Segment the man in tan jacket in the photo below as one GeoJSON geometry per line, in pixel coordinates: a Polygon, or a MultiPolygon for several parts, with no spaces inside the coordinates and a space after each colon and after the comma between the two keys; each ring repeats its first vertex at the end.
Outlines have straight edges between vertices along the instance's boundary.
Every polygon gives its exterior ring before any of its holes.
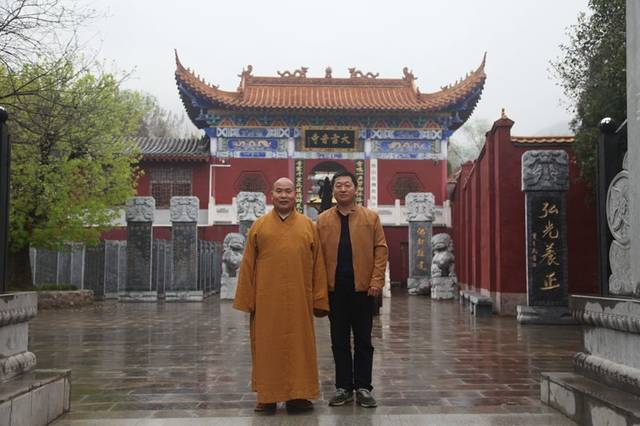
{"type": "Polygon", "coordinates": [[[335,173],[331,183],[337,206],[327,210],[318,217],[317,224],[319,236],[324,254],[329,291],[330,311],[329,315],[333,356],[335,362],[336,392],[329,402],[330,406],[338,406],[352,401],[354,389],[356,393],[356,402],[363,407],[374,407],[378,404],[371,394],[373,347],[371,343],[371,333],[375,299],[382,291],[388,254],[387,246],[382,226],[378,214],[355,203],[357,184],[355,176],[347,171],[335,173]],[[351,350],[351,329],[354,337],[354,351],[351,350]]]}

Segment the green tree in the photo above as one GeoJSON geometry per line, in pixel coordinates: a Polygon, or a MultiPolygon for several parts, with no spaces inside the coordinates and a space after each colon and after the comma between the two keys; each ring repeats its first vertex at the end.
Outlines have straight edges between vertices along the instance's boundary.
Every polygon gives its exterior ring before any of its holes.
{"type": "Polygon", "coordinates": [[[135,191],[138,154],[135,146],[122,137],[135,134],[148,107],[140,93],[119,90],[119,81],[111,74],[102,74],[77,68],[68,60],[63,66],[52,67],[50,63],[28,64],[8,79],[9,70],[0,68],[0,90],[7,88],[2,85],[18,83],[22,91],[2,100],[10,115],[9,125],[12,147],[10,226],[10,273],[14,287],[24,287],[30,285],[30,275],[28,251],[29,245],[54,249],[59,248],[64,241],[96,242],[101,232],[108,228],[119,213],[112,207],[122,205],[135,191]]]}
{"type": "Polygon", "coordinates": [[[625,0],[589,0],[590,14],[582,13],[578,16],[578,22],[568,29],[569,42],[560,46],[563,52],[563,56],[551,64],[561,86],[571,103],[570,110],[574,115],[570,125],[575,134],[574,148],[583,179],[595,184],[596,142],[599,135],[598,125],[601,119],[608,116],[621,123],[626,119],[626,81],[625,0]]]}

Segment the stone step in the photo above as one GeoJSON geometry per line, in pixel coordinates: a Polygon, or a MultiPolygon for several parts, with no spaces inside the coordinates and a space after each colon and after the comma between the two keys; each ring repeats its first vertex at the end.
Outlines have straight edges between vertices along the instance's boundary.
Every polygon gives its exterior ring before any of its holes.
{"type": "Polygon", "coordinates": [[[556,409],[581,425],[640,425],[640,397],[608,386],[575,373],[541,373],[541,398],[542,402],[556,409]]]}
{"type": "Polygon", "coordinates": [[[451,426],[465,426],[469,425],[480,426],[498,425],[509,426],[555,426],[576,425],[572,421],[559,414],[442,414],[388,415],[326,415],[316,416],[312,414],[308,415],[281,415],[279,413],[273,416],[235,417],[221,417],[145,419],[102,419],[80,420],[58,420],[52,425],[57,426],[200,426],[219,425],[228,426],[270,425],[295,426],[367,425],[419,426],[428,425],[451,426]]]}

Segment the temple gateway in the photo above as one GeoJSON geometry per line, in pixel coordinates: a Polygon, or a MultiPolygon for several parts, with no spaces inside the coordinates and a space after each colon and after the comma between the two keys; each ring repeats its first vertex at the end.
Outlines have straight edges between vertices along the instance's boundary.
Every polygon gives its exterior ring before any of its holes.
{"type": "Polygon", "coordinates": [[[156,199],[155,238],[170,238],[169,200],[172,196],[197,195],[200,205],[198,229],[200,239],[222,241],[225,235],[237,229],[235,196],[241,191],[256,191],[266,193],[268,209],[271,204],[270,184],[279,177],[286,176],[294,181],[297,193],[296,208],[314,219],[319,212],[323,180],[341,169],[355,174],[359,183],[357,197],[358,203],[379,211],[390,249],[391,277],[392,281],[403,281],[407,278],[408,250],[407,224],[403,198],[410,192],[430,192],[434,194],[436,207],[435,230],[451,227],[451,213],[447,193],[447,154],[449,138],[470,116],[480,98],[485,82],[485,55],[478,68],[456,82],[429,93],[422,93],[411,70],[405,67],[400,78],[382,78],[373,73],[350,68],[347,77],[336,77],[328,66],[321,76],[312,76],[306,67],[291,71],[279,71],[277,76],[265,77],[255,75],[251,64],[242,70],[237,90],[224,90],[210,83],[182,64],[176,52],[175,78],[178,91],[190,120],[207,135],[201,140],[142,139],[138,141],[142,151],[142,167],[146,172],[139,182],[138,195],[151,195],[156,199]]]}

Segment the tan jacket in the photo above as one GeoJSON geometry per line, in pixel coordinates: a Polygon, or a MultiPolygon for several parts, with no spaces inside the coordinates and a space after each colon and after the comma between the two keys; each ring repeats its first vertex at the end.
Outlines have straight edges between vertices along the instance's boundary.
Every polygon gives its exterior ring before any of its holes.
{"type": "MultiPolygon", "coordinates": [[[[386,265],[388,256],[388,251],[384,232],[378,214],[362,206],[355,206],[349,215],[349,228],[352,251],[355,286],[356,291],[367,291],[370,286],[381,288],[384,286],[386,265]]],[[[336,207],[327,210],[318,216],[317,223],[318,231],[325,261],[329,291],[333,291],[335,287],[335,275],[337,264],[337,257],[341,228],[341,224],[336,207]]]]}

